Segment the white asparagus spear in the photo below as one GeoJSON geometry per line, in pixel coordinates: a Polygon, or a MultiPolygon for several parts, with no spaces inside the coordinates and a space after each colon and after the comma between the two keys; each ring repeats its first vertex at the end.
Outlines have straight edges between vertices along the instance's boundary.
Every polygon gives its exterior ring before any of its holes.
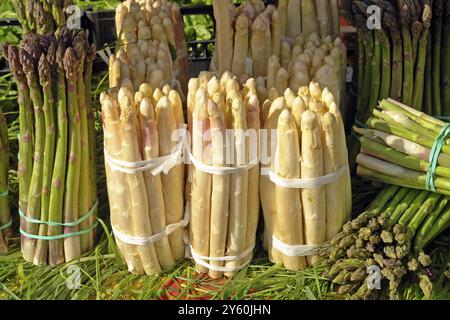
{"type": "MultiPolygon", "coordinates": [[[[276,194],[276,208],[277,206],[276,218],[274,222],[274,234],[278,239],[284,243],[292,245],[300,245],[304,244],[302,215],[302,204],[299,190],[275,186],[276,194]]],[[[280,115],[278,122],[277,150],[275,156],[275,171],[278,176],[288,179],[299,179],[301,175],[299,162],[300,158],[300,151],[298,138],[298,134],[294,118],[289,110],[284,110],[280,115]]],[[[284,265],[287,269],[294,270],[299,270],[306,267],[306,262],[304,257],[292,257],[282,254],[282,260],[284,265]]]]}
{"type": "MultiPolygon", "coordinates": [[[[106,161],[105,168],[107,177],[108,189],[108,193],[110,201],[111,219],[112,224],[121,232],[125,234],[133,235],[133,230],[131,218],[131,209],[129,205],[129,191],[125,173],[122,173],[111,169],[106,161]]],[[[104,131],[105,147],[107,151],[114,159],[121,159],[122,148],[120,128],[119,108],[116,101],[115,101],[105,93],[102,93],[100,99],[102,105],[103,125],[104,131]]],[[[143,273],[144,271],[136,246],[130,245],[123,242],[116,238],[116,242],[124,258],[130,272],[139,273],[143,273]]]]}
{"type": "MultiPolygon", "coordinates": [[[[267,175],[261,175],[260,180],[260,195],[264,218],[265,228],[264,227],[263,245],[267,250],[270,260],[277,263],[282,262],[281,255],[278,250],[272,249],[272,245],[273,225],[276,213],[276,205],[273,199],[275,198],[275,185],[272,183],[267,175]]],[[[283,110],[287,108],[284,97],[280,97],[273,101],[267,117],[264,122],[265,133],[267,136],[262,138],[261,151],[261,167],[266,170],[272,168],[272,157],[274,156],[276,141],[276,137],[272,135],[272,131],[277,129],[278,117],[283,110]]]]}
{"type": "Polygon", "coordinates": [[[272,15],[271,27],[272,45],[272,50],[271,55],[280,56],[281,44],[282,35],[280,14],[278,10],[276,10],[272,15]]]}
{"type": "MultiPolygon", "coordinates": [[[[326,200],[326,241],[331,240],[341,229],[343,225],[342,217],[345,213],[341,211],[345,210],[343,203],[345,200],[342,196],[340,181],[338,178],[337,180],[325,186],[326,200]]],[[[337,126],[336,119],[332,113],[327,112],[321,119],[323,131],[322,140],[323,138],[324,162],[324,174],[326,175],[335,173],[340,169],[338,156],[339,156],[337,148],[338,147],[337,126]]]]}
{"type": "Polygon", "coordinates": [[[234,19],[234,13],[231,8],[235,6],[228,0],[213,0],[214,16],[217,22],[217,41],[216,39],[217,47],[216,52],[218,65],[216,65],[217,70],[220,74],[226,71],[230,71],[232,66],[233,52],[233,34],[232,23],[234,19]]]}
{"type": "Polygon", "coordinates": [[[247,115],[246,115],[249,132],[249,140],[248,144],[249,148],[249,157],[248,157],[250,164],[257,164],[249,170],[248,177],[249,182],[248,193],[248,211],[247,232],[246,249],[255,245],[256,233],[260,211],[259,188],[259,177],[260,173],[259,166],[259,138],[260,120],[259,99],[253,94],[248,100],[247,98],[246,109],[247,115]]]}
{"type": "Polygon", "coordinates": [[[302,0],[301,4],[302,20],[302,32],[305,37],[307,37],[314,33],[319,35],[319,30],[316,11],[315,4],[314,0],[302,0]]]}
{"type": "Polygon", "coordinates": [[[249,21],[246,15],[242,14],[237,18],[236,26],[236,30],[234,46],[232,67],[231,70],[234,75],[238,77],[246,73],[246,58],[248,57],[249,49],[249,21]]]}
{"type": "Polygon", "coordinates": [[[299,34],[302,32],[302,22],[303,18],[301,12],[301,0],[289,0],[287,8],[287,17],[286,30],[287,28],[286,36],[289,38],[294,40],[297,36],[299,34]]]}
{"type": "MultiPolygon", "coordinates": [[[[167,224],[172,224],[180,222],[182,220],[184,213],[183,186],[184,180],[183,165],[177,165],[171,169],[169,173],[162,175],[162,180],[164,192],[164,197],[166,221],[167,224]]],[[[168,97],[163,96],[159,100],[156,107],[157,117],[157,123],[159,142],[159,152],[160,156],[165,156],[173,153],[175,148],[178,144],[176,132],[178,125],[174,113],[173,107],[168,97]]],[[[178,229],[169,236],[170,244],[175,260],[181,259],[184,255],[184,251],[183,229],[178,229]]]]}
{"type": "MultiPolygon", "coordinates": [[[[153,234],[150,221],[148,214],[149,209],[144,177],[142,173],[132,175],[128,174],[127,177],[128,186],[130,191],[131,209],[134,235],[140,237],[147,237],[153,234]]],[[[130,93],[126,93],[127,89],[122,88],[119,92],[119,102],[121,110],[121,125],[122,147],[123,151],[122,160],[129,162],[136,162],[142,160],[138,146],[137,132],[136,127],[136,112],[132,102],[129,97],[130,93]]],[[[143,246],[139,246],[138,250],[145,272],[150,275],[157,273],[161,270],[157,257],[154,244],[150,244],[143,246]]]]}
{"type": "MultiPolygon", "coordinates": [[[[302,134],[302,148],[301,175],[302,179],[309,179],[323,176],[323,154],[320,131],[317,116],[313,111],[308,110],[303,113],[301,126],[302,134]]],[[[319,245],[325,242],[326,234],[325,189],[322,187],[309,189],[302,189],[301,193],[302,199],[305,227],[305,244],[310,245],[319,245]]],[[[308,265],[311,265],[318,261],[318,257],[314,256],[307,256],[308,265]]]]}
{"type": "MultiPolygon", "coordinates": [[[[211,213],[210,248],[210,257],[215,258],[225,256],[226,250],[229,209],[230,185],[230,175],[213,175],[212,180],[211,213]]],[[[208,101],[208,110],[211,127],[211,140],[212,164],[218,167],[226,165],[226,154],[227,150],[226,133],[226,126],[224,113],[218,105],[212,101],[208,101]]],[[[218,271],[210,270],[209,274],[211,278],[216,279],[221,277],[223,273],[218,271]]],[[[223,267],[224,261],[211,261],[211,266],[223,267]]]]}
{"type": "Polygon", "coordinates": [[[279,0],[278,3],[278,7],[277,9],[279,14],[280,22],[280,33],[282,37],[286,36],[287,32],[286,33],[287,27],[287,9],[289,0],[279,0]]]}
{"type": "MultiPolygon", "coordinates": [[[[149,208],[149,214],[152,227],[152,231],[156,234],[161,232],[165,229],[166,225],[165,208],[163,192],[163,188],[160,175],[154,176],[151,172],[147,171],[144,175],[146,186],[149,208]]],[[[140,103],[139,107],[140,115],[140,124],[143,147],[143,160],[150,160],[159,157],[159,143],[157,125],[154,116],[153,106],[148,98],[144,98],[140,103]]],[[[166,269],[172,266],[175,262],[169,242],[168,236],[155,243],[155,247],[159,262],[162,268],[166,269]]]]}
{"type": "MultiPolygon", "coordinates": [[[[248,170],[231,175],[230,183],[230,203],[229,224],[227,244],[228,250],[227,255],[232,256],[240,256],[246,249],[246,241],[247,237],[246,233],[248,218],[248,170]]],[[[235,157],[234,166],[240,166],[248,164],[248,147],[245,135],[245,130],[247,130],[247,125],[244,104],[241,98],[233,99],[232,105],[234,140],[234,151],[235,157]]],[[[242,264],[249,257],[247,256],[241,260],[229,261],[225,262],[225,267],[230,268],[235,268],[242,264]]],[[[228,277],[233,277],[236,272],[225,272],[224,275],[228,277]]]]}
{"type": "MultiPolygon", "coordinates": [[[[211,187],[212,183],[211,175],[196,169],[192,164],[191,201],[190,241],[194,250],[198,255],[205,256],[209,256],[210,230],[211,187]]],[[[211,164],[211,155],[208,149],[209,144],[205,136],[210,127],[209,116],[207,110],[208,98],[206,89],[200,88],[196,92],[194,111],[192,117],[192,154],[200,161],[206,164],[211,164]]],[[[208,269],[196,263],[196,270],[201,273],[207,273],[208,269]]]]}

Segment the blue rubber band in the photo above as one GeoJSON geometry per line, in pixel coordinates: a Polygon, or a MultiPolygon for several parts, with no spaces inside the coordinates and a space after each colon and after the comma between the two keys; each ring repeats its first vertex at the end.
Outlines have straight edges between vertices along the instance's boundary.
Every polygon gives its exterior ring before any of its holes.
{"type": "Polygon", "coordinates": [[[447,123],[442,129],[433,144],[429,157],[429,165],[425,182],[425,189],[428,191],[437,192],[434,184],[435,174],[439,156],[448,136],[450,135],[450,123],[447,123]]]}
{"type": "Polygon", "coordinates": [[[12,225],[12,219],[9,219],[11,220],[2,226],[0,226],[0,231],[8,228],[12,225]]]}
{"type": "Polygon", "coordinates": [[[21,229],[20,228],[20,233],[24,236],[28,238],[40,240],[56,240],[79,236],[86,234],[90,232],[98,226],[98,221],[96,221],[92,226],[87,229],[76,232],[66,234],[62,234],[51,236],[42,236],[38,235],[30,234],[21,229]]]}
{"type": "Polygon", "coordinates": [[[72,222],[68,222],[64,223],[56,222],[43,221],[36,219],[28,217],[24,214],[22,210],[19,209],[19,216],[25,220],[26,222],[34,224],[45,224],[49,226],[74,227],[80,225],[80,224],[91,216],[92,216],[98,205],[98,200],[97,200],[92,207],[89,212],[77,220],[72,222]]]}

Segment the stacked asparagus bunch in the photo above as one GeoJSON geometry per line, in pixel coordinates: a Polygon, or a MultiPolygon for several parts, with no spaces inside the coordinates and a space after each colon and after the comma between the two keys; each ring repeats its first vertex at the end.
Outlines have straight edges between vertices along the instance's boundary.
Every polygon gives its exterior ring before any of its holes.
{"type": "Polygon", "coordinates": [[[95,57],[95,47],[88,44],[84,31],[63,28],[57,37],[52,35],[44,36],[28,33],[24,37],[19,47],[5,45],[5,50],[18,87],[18,94],[20,129],[18,174],[19,178],[19,206],[21,217],[22,251],[24,259],[37,265],[55,265],[78,258],[93,248],[96,207],[97,202],[94,115],[91,103],[90,88],[93,61],[95,57]]]}
{"type": "Polygon", "coordinates": [[[227,71],[219,78],[210,73],[204,73],[190,81],[187,103],[188,111],[188,126],[192,139],[190,178],[188,189],[191,213],[190,232],[191,252],[196,262],[196,271],[207,273],[213,278],[220,278],[223,274],[228,277],[234,276],[237,271],[245,267],[251,260],[254,246],[259,214],[259,198],[258,194],[259,174],[259,130],[260,126],[259,103],[254,82],[249,80],[241,90],[238,81],[227,71]]]}
{"type": "Polygon", "coordinates": [[[347,0],[344,4],[348,18],[358,27],[358,71],[357,84],[358,88],[357,113],[359,120],[364,121],[370,116],[371,110],[379,100],[390,97],[429,114],[440,115],[448,115],[450,102],[449,72],[450,13],[450,0],[403,0],[395,1],[365,0],[361,1],[347,0]],[[377,5],[382,9],[381,29],[371,30],[367,29],[367,20],[370,14],[366,9],[371,5],[377,5]]]}
{"type": "Polygon", "coordinates": [[[282,42],[280,57],[273,55],[267,60],[267,81],[262,77],[257,78],[259,98],[262,102],[266,99],[271,88],[275,88],[281,95],[288,88],[295,92],[302,86],[308,86],[311,80],[317,82],[323,87],[328,87],[335,97],[338,106],[345,89],[345,81],[347,61],[347,55],[346,48],[339,37],[333,41],[331,36],[326,36],[320,39],[315,32],[306,38],[300,33],[292,46],[286,41],[282,42]]]}
{"type": "Polygon", "coordinates": [[[187,45],[184,37],[183,22],[178,4],[172,4],[165,0],[127,0],[118,6],[116,10],[116,27],[118,42],[118,51],[110,57],[110,87],[126,87],[133,92],[138,91],[141,84],[148,83],[154,88],[161,88],[166,84],[176,87],[181,93],[187,84],[187,45]],[[174,81],[178,78],[182,83],[174,81]]]}
{"type": "Polygon", "coordinates": [[[298,36],[307,38],[313,34],[318,38],[330,37],[333,39],[339,35],[339,9],[336,1],[322,0],[290,0],[279,1],[278,8],[272,5],[265,7],[262,0],[245,0],[237,9],[231,1],[213,0],[214,13],[217,23],[216,49],[213,60],[211,69],[219,72],[232,71],[238,78],[243,77],[243,82],[250,77],[265,77],[267,73],[267,62],[272,55],[279,57],[289,62],[291,48],[298,36]]]}
{"type": "Polygon", "coordinates": [[[8,249],[7,242],[7,238],[12,235],[11,224],[11,219],[9,206],[8,193],[8,180],[9,158],[9,153],[8,130],[6,120],[2,110],[0,108],[0,255],[7,253],[8,249]]]}
{"type": "Polygon", "coordinates": [[[410,272],[414,273],[425,296],[430,297],[432,293],[432,283],[429,277],[430,271],[430,258],[422,251],[434,238],[448,227],[450,208],[449,202],[450,198],[433,193],[394,186],[387,186],[360,216],[344,225],[343,230],[331,241],[329,245],[322,248],[321,256],[325,257],[324,263],[328,268],[324,275],[339,286],[337,290],[339,294],[351,294],[352,299],[378,299],[383,298],[400,299],[399,289],[402,282],[407,281],[407,277],[410,272]],[[373,275],[379,269],[381,273],[370,279],[368,274],[373,275]],[[376,280],[380,281],[381,287],[376,287],[376,280]]]}
{"type": "Polygon", "coordinates": [[[311,82],[308,87],[301,87],[297,96],[289,88],[282,97],[274,95],[264,102],[262,110],[262,119],[263,127],[266,131],[268,148],[266,156],[272,161],[262,164],[264,171],[260,181],[260,193],[265,222],[264,245],[272,261],[283,264],[288,269],[299,270],[318,261],[316,256],[308,256],[307,262],[301,254],[285,254],[280,247],[273,243],[273,237],[290,246],[306,245],[317,246],[334,237],[339,231],[347,220],[351,211],[351,190],[344,128],[341,115],[333,96],[328,88],[322,89],[317,83],[311,82]],[[301,179],[303,183],[310,182],[310,187],[290,186],[273,180],[272,176],[263,175],[265,170],[270,170],[280,179],[289,181],[301,179]],[[334,175],[327,183],[318,183],[321,178],[334,175]],[[276,148],[273,152],[271,147],[276,140],[276,148]],[[277,137],[273,134],[277,128],[277,137]]]}
{"type": "Polygon", "coordinates": [[[357,172],[360,176],[393,184],[419,189],[426,189],[433,190],[433,184],[436,191],[445,195],[450,195],[450,178],[449,169],[450,165],[449,158],[450,152],[448,144],[449,140],[441,132],[446,123],[393,100],[389,99],[381,101],[378,108],[373,110],[373,116],[367,120],[368,129],[354,128],[356,132],[362,135],[360,139],[361,145],[361,151],[356,160],[358,165],[357,172]],[[436,155],[435,141],[439,139],[442,143],[442,151],[436,155]],[[435,163],[430,166],[430,154],[434,155],[435,163]]]}
{"type": "Polygon", "coordinates": [[[65,9],[74,4],[72,0],[12,0],[16,13],[18,19],[25,33],[31,32],[43,35],[52,34],[50,33],[58,32],[65,26],[67,21],[65,9]]]}
{"type": "Polygon", "coordinates": [[[184,170],[182,164],[177,164],[180,157],[170,158],[178,144],[175,138],[176,130],[184,128],[184,119],[181,100],[178,92],[167,86],[162,89],[154,88],[144,82],[136,93],[125,87],[110,89],[108,93],[102,93],[101,98],[104,129],[105,164],[111,213],[111,220],[117,244],[131,272],[152,275],[170,267],[185,255],[185,245],[183,239],[183,229],[186,224],[182,222],[184,210],[183,189],[184,185],[184,170]],[[173,165],[162,173],[154,171],[169,160],[173,165]]]}

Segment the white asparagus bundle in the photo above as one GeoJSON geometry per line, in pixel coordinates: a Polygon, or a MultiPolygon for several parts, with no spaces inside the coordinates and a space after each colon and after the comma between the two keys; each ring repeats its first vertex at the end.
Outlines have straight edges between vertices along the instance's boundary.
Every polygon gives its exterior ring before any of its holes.
{"type": "Polygon", "coordinates": [[[114,77],[110,77],[110,87],[124,86],[123,79],[130,79],[133,91],[137,91],[142,83],[148,83],[153,87],[162,87],[166,84],[173,86],[182,94],[182,88],[187,88],[187,46],[183,30],[183,23],[178,4],[163,0],[156,1],[150,0],[141,1],[129,0],[119,5],[116,10],[116,28],[117,36],[120,41],[116,54],[110,58],[110,70],[114,69],[114,77]],[[128,68],[117,66],[125,64],[128,68]],[[172,52],[176,52],[176,56],[172,57],[172,52]],[[120,62],[115,61],[120,57],[120,62]]]}
{"type": "Polygon", "coordinates": [[[264,218],[264,229],[263,246],[268,252],[270,261],[283,264],[287,269],[298,270],[317,261],[314,249],[337,234],[349,217],[350,211],[351,189],[344,129],[341,116],[333,96],[328,88],[322,89],[318,83],[310,82],[308,86],[304,86],[295,91],[287,89],[280,98],[275,90],[271,90],[270,97],[264,103],[261,118],[264,129],[278,129],[276,145],[272,148],[266,147],[275,140],[270,131],[265,132],[268,136],[266,143],[260,145],[265,148],[260,153],[268,157],[270,163],[262,163],[263,170],[260,179],[260,195],[264,218]],[[267,170],[272,170],[272,176],[267,175],[267,170]],[[324,180],[323,176],[330,176],[324,180]]]}
{"type": "Polygon", "coordinates": [[[164,165],[160,157],[170,155],[175,151],[178,144],[176,130],[182,127],[183,115],[180,98],[176,92],[170,88],[157,89],[153,90],[148,84],[142,84],[135,94],[128,88],[113,89],[101,95],[101,100],[105,136],[105,166],[113,229],[118,247],[131,273],[155,274],[174,265],[176,261],[184,257],[185,246],[183,238],[183,217],[184,213],[183,186],[184,182],[183,165],[175,163],[166,172],[158,173],[152,171],[158,165],[164,165]],[[176,223],[178,227],[165,228],[176,223]]]}
{"type": "MultiPolygon", "coordinates": [[[[278,92],[284,92],[288,87],[293,91],[297,91],[299,87],[308,85],[311,80],[317,82],[323,87],[328,87],[334,95],[337,105],[341,107],[342,96],[345,91],[345,74],[347,59],[347,55],[345,46],[339,37],[333,41],[331,36],[327,36],[319,39],[317,34],[314,33],[305,38],[302,34],[298,35],[295,42],[291,45],[286,41],[281,41],[280,58],[272,55],[267,62],[267,79],[265,85],[268,91],[272,88],[276,88],[278,92]],[[288,73],[286,78],[285,70],[288,73]]],[[[264,101],[260,96],[260,101],[264,101]]]]}
{"type": "Polygon", "coordinates": [[[188,110],[193,114],[187,117],[192,120],[192,155],[198,161],[212,169],[206,169],[192,161],[190,167],[191,176],[190,189],[191,214],[190,237],[193,257],[196,263],[196,271],[203,273],[208,273],[212,278],[231,277],[251,261],[259,215],[259,175],[258,154],[260,118],[259,103],[256,92],[257,80],[249,79],[241,90],[237,80],[228,72],[223,74],[219,80],[213,73],[202,72],[197,80],[192,80],[189,87],[193,91],[188,92],[188,110]],[[236,257],[232,261],[223,257],[236,257]],[[234,172],[228,171],[238,167],[234,172]],[[191,104],[194,96],[194,105],[191,104]],[[204,259],[206,257],[214,260],[204,259]]]}

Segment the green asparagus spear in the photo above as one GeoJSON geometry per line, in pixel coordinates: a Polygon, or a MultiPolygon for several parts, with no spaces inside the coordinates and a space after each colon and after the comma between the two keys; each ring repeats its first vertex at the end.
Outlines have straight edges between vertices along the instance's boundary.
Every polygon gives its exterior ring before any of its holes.
{"type": "MultiPolygon", "coordinates": [[[[92,106],[91,95],[91,88],[92,68],[93,64],[96,54],[96,47],[93,43],[89,48],[86,57],[85,67],[84,74],[84,81],[86,89],[86,94],[87,116],[88,124],[89,146],[89,166],[90,172],[89,176],[91,188],[92,198],[91,197],[93,205],[97,200],[97,160],[96,143],[95,120],[96,119],[95,112],[92,106]]],[[[90,225],[94,224],[94,219],[97,215],[97,211],[96,209],[90,219],[90,225]]]]}
{"type": "MultiPolygon", "coordinates": [[[[81,158],[81,137],[80,116],[78,104],[77,89],[77,85],[79,70],[79,63],[74,48],[68,48],[65,53],[64,60],[64,66],[66,71],[68,111],[70,125],[69,126],[69,138],[68,165],[66,179],[64,207],[64,222],[71,222],[76,221],[79,217],[79,197],[81,158]]],[[[70,261],[77,258],[81,255],[80,236],[73,236],[64,239],[64,252],[66,261],[70,261]]],[[[70,234],[79,231],[79,226],[64,226],[64,234],[70,234]]]]}
{"type": "MultiPolygon", "coordinates": [[[[33,169],[29,188],[27,212],[25,213],[29,218],[39,219],[41,214],[40,210],[41,202],[42,181],[43,167],[43,157],[45,141],[45,123],[43,111],[43,99],[38,80],[38,76],[36,68],[38,61],[36,57],[40,57],[40,49],[34,37],[31,36],[23,42],[19,52],[21,62],[27,78],[31,98],[34,106],[35,124],[35,135],[34,158],[33,169]]],[[[33,262],[36,245],[36,240],[25,237],[23,241],[22,251],[25,261],[33,262]]],[[[25,231],[30,234],[37,234],[38,230],[38,225],[33,223],[27,223],[25,231]]]]}
{"type": "MultiPolygon", "coordinates": [[[[54,98],[53,94],[54,90],[54,85],[53,81],[54,77],[52,67],[47,60],[46,56],[42,54],[39,64],[39,76],[44,95],[44,103],[43,108],[46,131],[43,164],[41,210],[40,221],[49,221],[49,208],[51,181],[53,169],[56,135],[56,125],[54,119],[54,98]]],[[[34,265],[43,265],[47,264],[48,241],[39,239],[37,242],[36,251],[34,259],[34,265]]],[[[48,53],[50,62],[53,62],[56,52],[56,48],[53,42],[51,49],[48,53]]],[[[47,225],[42,223],[39,227],[39,236],[47,236],[47,225]]]]}
{"type": "MultiPolygon", "coordinates": [[[[80,137],[81,143],[80,162],[80,177],[78,197],[78,218],[80,218],[88,213],[92,206],[92,200],[91,185],[89,177],[90,172],[89,151],[89,140],[86,98],[86,90],[84,82],[84,68],[87,49],[87,43],[84,31],[80,31],[75,35],[73,43],[76,55],[79,62],[78,68],[77,85],[78,106],[80,123],[80,137]]],[[[93,238],[92,233],[82,235],[80,238],[81,246],[81,252],[86,253],[89,249],[93,247],[93,238]]],[[[89,228],[90,220],[88,219],[83,221],[80,227],[80,231],[89,228]]]]}
{"type": "Polygon", "coordinates": [[[430,215],[428,217],[422,225],[422,226],[419,230],[415,239],[414,247],[416,252],[420,251],[424,248],[438,235],[443,231],[450,227],[450,208],[447,206],[442,212],[438,212],[437,210],[430,215]]]}
{"type": "Polygon", "coordinates": [[[442,83],[441,86],[442,100],[442,104],[444,108],[443,115],[450,116],[450,1],[448,0],[446,2],[445,13],[443,19],[442,41],[441,58],[441,79],[442,83]]]}
{"type": "Polygon", "coordinates": [[[386,229],[390,230],[407,209],[408,209],[411,204],[416,198],[420,192],[419,190],[413,189],[409,189],[408,193],[396,207],[394,211],[392,213],[389,218],[389,220],[386,225],[386,229]]]}
{"type": "Polygon", "coordinates": [[[412,203],[409,208],[405,211],[398,221],[399,224],[406,226],[412,218],[426,201],[431,198],[433,194],[427,191],[422,191],[412,203]]]}
{"type": "Polygon", "coordinates": [[[410,8],[406,5],[399,7],[400,11],[401,30],[403,43],[403,85],[402,102],[407,105],[411,105],[413,94],[414,69],[414,65],[412,43],[410,28],[411,16],[410,8]]]}
{"type": "Polygon", "coordinates": [[[441,102],[441,81],[440,77],[441,59],[441,48],[442,26],[443,0],[435,0],[434,3],[433,14],[434,12],[433,25],[433,66],[433,76],[432,80],[433,92],[433,114],[437,116],[441,116],[443,110],[441,102]]]}
{"type": "Polygon", "coordinates": [[[430,5],[425,5],[424,7],[423,18],[422,16],[424,30],[420,38],[418,52],[417,60],[415,77],[414,82],[414,89],[412,107],[418,110],[423,110],[423,101],[424,85],[426,62],[426,58],[427,48],[428,42],[429,28],[431,24],[432,13],[430,5]]]}
{"type": "MultiPolygon", "coordinates": [[[[57,125],[58,131],[56,143],[55,158],[52,179],[49,207],[50,221],[63,222],[64,197],[67,161],[68,157],[68,130],[66,85],[64,63],[64,59],[66,48],[63,43],[59,43],[56,53],[57,97],[57,125]]],[[[59,240],[50,241],[49,252],[49,265],[57,265],[65,261],[63,241],[59,240]]],[[[55,236],[63,233],[62,227],[58,226],[49,226],[48,231],[48,236],[55,236]]]]}
{"type": "Polygon", "coordinates": [[[407,225],[407,230],[408,238],[411,239],[413,238],[417,230],[425,218],[432,213],[436,205],[442,196],[436,193],[431,193],[427,200],[423,204],[418,211],[414,214],[410,220],[407,225]]]}
{"type": "Polygon", "coordinates": [[[388,36],[383,29],[380,32],[380,42],[382,50],[382,68],[381,75],[382,73],[381,81],[381,85],[379,99],[384,99],[390,97],[391,81],[391,74],[392,70],[391,61],[391,45],[388,36]]]}

